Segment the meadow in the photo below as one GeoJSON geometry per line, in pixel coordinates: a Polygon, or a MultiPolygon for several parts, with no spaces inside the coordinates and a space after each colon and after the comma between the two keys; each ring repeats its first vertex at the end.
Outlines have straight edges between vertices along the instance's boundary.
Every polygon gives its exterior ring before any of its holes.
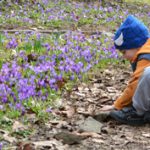
{"type": "MultiPolygon", "coordinates": [[[[35,113],[37,117],[45,121],[52,117],[51,113],[56,106],[54,101],[59,101],[64,92],[71,91],[74,86],[82,82],[88,82],[89,76],[95,72],[106,67],[108,65],[119,62],[120,56],[113,46],[113,36],[116,29],[127,16],[128,14],[132,14],[141,19],[148,27],[150,23],[150,12],[147,5],[137,5],[138,9],[133,9],[136,7],[132,3],[127,5],[119,4],[115,1],[104,5],[99,1],[89,3],[65,0],[58,0],[52,1],[44,0],[32,2],[33,1],[24,2],[20,3],[16,0],[16,2],[8,2],[4,1],[0,2],[0,127],[5,128],[2,123],[4,116],[13,119],[23,117],[24,119],[27,113],[35,113]],[[145,11],[142,11],[143,7],[145,11]]],[[[9,129],[12,127],[8,125],[9,129]]]]}
{"type": "MultiPolygon", "coordinates": [[[[1,101],[0,110],[1,108],[0,117],[5,113],[12,117],[18,117],[21,115],[26,113],[30,109],[37,114],[41,115],[52,107],[53,107],[53,101],[60,98],[64,90],[71,90],[74,84],[84,81],[88,81],[88,72],[104,67],[106,63],[111,63],[113,58],[117,62],[119,56],[113,45],[113,33],[122,21],[129,13],[133,13],[133,10],[125,9],[114,2],[109,4],[106,3],[106,6],[102,6],[100,1],[98,2],[92,3],[61,1],[52,1],[45,0],[38,2],[37,1],[31,6],[31,1],[24,3],[7,3],[5,7],[1,7],[0,12],[0,27],[1,31],[0,36],[0,57],[1,55],[0,66],[1,69],[0,74],[0,95],[1,101]]],[[[142,20],[148,25],[150,14],[145,4],[145,12],[134,10],[134,14],[142,20]]],[[[1,2],[0,4],[3,5],[7,2],[1,2]]]]}

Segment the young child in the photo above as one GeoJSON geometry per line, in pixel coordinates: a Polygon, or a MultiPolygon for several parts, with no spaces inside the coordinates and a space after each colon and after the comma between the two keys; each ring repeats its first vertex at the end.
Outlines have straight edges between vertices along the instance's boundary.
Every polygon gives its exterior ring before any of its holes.
{"type": "Polygon", "coordinates": [[[123,57],[131,62],[132,70],[133,68],[133,73],[129,82],[126,88],[120,97],[116,100],[112,106],[105,106],[100,110],[105,111],[111,111],[110,116],[122,123],[128,124],[131,125],[141,125],[150,122],[150,36],[148,28],[139,20],[135,17],[131,15],[129,15],[116,32],[114,40],[114,44],[117,50],[118,49],[123,55],[123,57]]]}

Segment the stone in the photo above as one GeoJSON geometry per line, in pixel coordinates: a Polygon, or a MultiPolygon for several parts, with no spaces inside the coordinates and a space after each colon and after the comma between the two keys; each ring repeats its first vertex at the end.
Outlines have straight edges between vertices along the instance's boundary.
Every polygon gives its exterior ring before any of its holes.
{"type": "Polygon", "coordinates": [[[100,122],[99,122],[93,118],[91,117],[89,117],[86,119],[85,120],[82,124],[79,125],[79,129],[82,131],[91,132],[100,133],[101,131],[102,126],[103,128],[103,124],[100,122]]]}
{"type": "Polygon", "coordinates": [[[81,141],[82,139],[83,141],[84,137],[79,136],[75,134],[68,132],[63,131],[61,132],[60,132],[54,135],[54,138],[58,139],[56,140],[61,140],[63,144],[73,145],[74,144],[79,144],[81,141]]]}

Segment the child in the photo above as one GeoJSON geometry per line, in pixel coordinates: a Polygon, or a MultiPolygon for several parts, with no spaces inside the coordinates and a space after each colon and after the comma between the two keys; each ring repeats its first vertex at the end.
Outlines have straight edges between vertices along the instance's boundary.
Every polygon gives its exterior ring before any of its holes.
{"type": "Polygon", "coordinates": [[[128,124],[131,125],[141,125],[150,122],[150,35],[148,29],[143,23],[133,16],[129,15],[119,28],[116,33],[115,35],[114,42],[115,47],[123,54],[123,57],[130,61],[133,71],[133,75],[132,73],[131,79],[128,84],[122,95],[116,100],[112,106],[106,106],[101,109],[103,111],[111,110],[110,115],[112,117],[118,121],[122,123],[128,124]]]}

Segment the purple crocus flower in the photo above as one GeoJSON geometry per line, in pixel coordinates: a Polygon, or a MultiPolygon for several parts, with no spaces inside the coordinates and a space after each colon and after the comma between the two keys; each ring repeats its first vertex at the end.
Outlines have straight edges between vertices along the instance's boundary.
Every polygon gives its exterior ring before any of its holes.
{"type": "Polygon", "coordinates": [[[17,110],[21,110],[22,104],[21,103],[17,103],[15,107],[17,110]]]}
{"type": "Polygon", "coordinates": [[[3,103],[7,103],[8,102],[8,98],[5,96],[4,95],[1,99],[3,103]]]}
{"type": "Polygon", "coordinates": [[[51,113],[52,112],[52,108],[48,108],[47,107],[46,112],[51,113]]]}
{"type": "Polygon", "coordinates": [[[56,79],[52,78],[54,79],[50,79],[49,84],[52,85],[56,83],[56,79]]]}
{"type": "Polygon", "coordinates": [[[18,45],[18,43],[16,39],[14,38],[12,38],[11,41],[9,41],[6,47],[7,49],[16,48],[18,45]]]}
{"type": "Polygon", "coordinates": [[[70,80],[74,80],[75,78],[74,74],[73,76],[72,74],[70,77],[70,80]]]}
{"type": "Polygon", "coordinates": [[[112,12],[113,10],[113,8],[112,7],[108,7],[108,12],[112,12]]]}
{"type": "Polygon", "coordinates": [[[3,144],[1,142],[0,144],[0,150],[2,150],[2,148],[3,144]]]}
{"type": "Polygon", "coordinates": [[[4,106],[2,105],[0,105],[0,110],[1,112],[4,108],[4,106]]]}
{"type": "Polygon", "coordinates": [[[50,48],[51,48],[49,44],[47,43],[45,46],[48,52],[49,50],[50,52],[50,48]]]}

